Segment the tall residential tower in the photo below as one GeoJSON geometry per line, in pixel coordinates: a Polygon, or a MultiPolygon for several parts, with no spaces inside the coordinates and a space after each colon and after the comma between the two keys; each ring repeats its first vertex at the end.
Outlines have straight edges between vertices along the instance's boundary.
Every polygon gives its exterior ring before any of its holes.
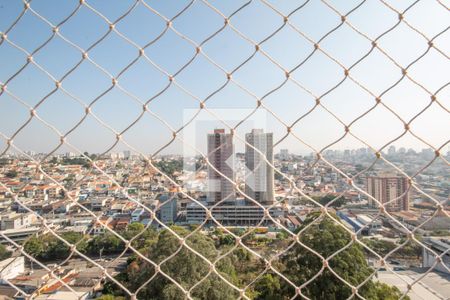
{"type": "Polygon", "coordinates": [[[273,133],[264,133],[262,129],[253,129],[251,133],[246,134],[246,142],[250,145],[246,145],[245,158],[246,169],[245,188],[245,193],[250,197],[263,205],[271,205],[274,201],[274,170],[268,163],[273,164],[273,133]],[[255,149],[259,150],[259,154],[255,149]]]}
{"type": "Polygon", "coordinates": [[[231,133],[225,133],[225,129],[216,129],[213,134],[208,134],[207,138],[208,144],[208,160],[215,169],[208,165],[208,202],[213,204],[225,199],[228,200],[235,200],[235,193],[233,184],[217,172],[218,171],[234,182],[235,181],[234,162],[234,147],[231,133]]]}
{"type": "MultiPolygon", "coordinates": [[[[373,197],[379,201],[383,204],[389,202],[386,206],[387,211],[394,211],[409,210],[409,185],[407,177],[393,176],[369,176],[367,179],[367,192],[373,197]]],[[[378,206],[375,201],[369,199],[369,203],[373,208],[378,206]]]]}

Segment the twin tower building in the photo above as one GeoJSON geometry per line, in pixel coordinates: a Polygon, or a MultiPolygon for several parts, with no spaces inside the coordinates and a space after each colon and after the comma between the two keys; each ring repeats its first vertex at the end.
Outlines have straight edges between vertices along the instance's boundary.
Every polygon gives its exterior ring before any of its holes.
{"type": "MultiPolygon", "coordinates": [[[[249,198],[254,200],[265,206],[274,204],[274,179],[273,156],[273,133],[264,133],[262,129],[254,129],[245,135],[246,146],[245,149],[245,193],[244,198],[249,198]]],[[[208,188],[207,201],[211,206],[219,202],[231,201],[236,199],[236,190],[233,185],[236,181],[236,167],[234,145],[233,140],[235,137],[230,133],[226,133],[224,129],[217,129],[212,133],[207,135],[207,156],[211,165],[208,165],[208,188]]]]}

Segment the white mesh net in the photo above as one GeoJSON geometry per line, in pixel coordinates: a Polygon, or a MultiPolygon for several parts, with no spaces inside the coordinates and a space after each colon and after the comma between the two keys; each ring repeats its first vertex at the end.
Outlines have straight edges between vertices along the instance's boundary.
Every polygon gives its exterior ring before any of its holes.
{"type": "Polygon", "coordinates": [[[449,248],[444,239],[427,235],[449,234],[448,193],[450,189],[448,171],[448,87],[448,7],[445,1],[316,1],[284,2],[260,0],[228,3],[202,0],[164,4],[141,0],[107,4],[97,0],[50,4],[39,0],[3,2],[0,9],[1,111],[0,141],[2,221],[1,240],[12,252],[12,257],[1,266],[2,284],[14,288],[17,297],[36,298],[63,291],[77,300],[110,292],[134,299],[158,298],[223,299],[222,290],[230,298],[261,299],[288,298],[326,299],[332,296],[323,282],[335,282],[334,298],[383,299],[383,294],[370,294],[370,284],[388,279],[402,287],[395,298],[415,297],[423,290],[440,299],[449,297],[424,281],[438,271],[449,274],[449,248]],[[228,142],[221,142],[205,151],[195,139],[207,139],[195,130],[203,120],[225,128],[231,143],[240,143],[263,170],[247,164],[254,182],[276,180],[275,194],[249,191],[243,178],[216,162],[218,155],[235,155],[220,149],[228,142]],[[261,111],[270,122],[271,142],[243,135],[261,111]],[[189,186],[213,172],[219,186],[213,202],[203,201],[204,191],[189,186]],[[273,150],[296,145],[314,155],[273,159],[273,150]],[[420,154],[390,150],[390,146],[412,143],[426,147],[419,162],[414,159],[420,154]],[[163,156],[178,147],[192,154],[189,178],[182,172],[188,158],[163,156]],[[413,212],[400,212],[413,206],[404,203],[410,194],[419,200],[413,212]],[[404,272],[405,261],[422,267],[420,272],[404,272]],[[378,227],[388,227],[382,237],[365,236],[378,227]],[[364,150],[338,152],[350,142],[364,150]],[[246,202],[237,208],[228,202],[237,197],[246,202]],[[126,150],[122,158],[109,155],[118,149],[126,150]],[[370,207],[360,205],[349,197],[366,200],[370,207]],[[379,177],[382,172],[396,173],[395,177],[379,177]],[[35,143],[42,154],[29,152],[35,143]],[[357,253],[364,253],[363,262],[351,264],[360,258],[357,253]],[[188,110],[183,119],[172,115],[188,110]],[[14,273],[23,261],[24,272],[14,273]],[[182,204],[184,214],[173,214],[182,204]],[[326,230],[334,232],[331,243],[326,230]],[[359,213],[371,216],[355,218],[359,213]],[[69,157],[59,154],[69,150],[69,157]]]}

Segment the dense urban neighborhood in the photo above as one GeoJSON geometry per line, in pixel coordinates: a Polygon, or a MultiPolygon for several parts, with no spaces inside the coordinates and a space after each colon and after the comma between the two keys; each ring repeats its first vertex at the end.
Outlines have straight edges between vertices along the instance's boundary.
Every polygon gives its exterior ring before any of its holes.
{"type": "MultiPolygon", "coordinates": [[[[11,153],[0,159],[1,232],[1,264],[2,292],[14,298],[17,292],[5,282],[11,282],[41,299],[68,299],[74,292],[83,299],[129,296],[116,286],[121,283],[133,292],[154,274],[156,280],[138,292],[142,298],[175,299],[182,297],[181,290],[158,272],[146,259],[158,263],[168,260],[160,267],[189,289],[201,282],[193,294],[202,299],[233,299],[240,295],[215,274],[202,281],[210,267],[200,258],[179,245],[176,235],[187,238],[186,244],[213,261],[222,255],[227,259],[219,259],[213,264],[226,280],[246,288],[244,294],[253,299],[270,299],[276,295],[289,298],[297,292],[276,272],[283,270],[288,279],[303,285],[323,267],[319,257],[302,247],[303,243],[326,258],[357,237],[358,241],[328,262],[340,276],[348,276],[357,285],[375,272],[376,276],[364,284],[363,294],[372,299],[387,299],[382,295],[400,295],[407,290],[407,285],[432,267],[432,272],[407,295],[413,299],[427,295],[432,299],[449,298],[450,200],[450,176],[443,161],[430,150],[417,151],[391,147],[384,153],[375,153],[369,149],[343,150],[328,150],[320,157],[316,155],[296,155],[283,148],[274,155],[272,135],[256,129],[246,135],[247,146],[245,153],[235,153],[231,135],[219,129],[208,135],[208,157],[159,156],[148,159],[126,151],[106,154],[70,153],[50,155],[31,153],[11,153]],[[311,258],[311,269],[300,277],[294,272],[296,261],[311,258]],[[328,230],[331,236],[306,234],[315,230],[328,230]],[[200,269],[182,271],[182,265],[198,264],[200,269]],[[343,267],[351,262],[348,255],[361,258],[352,262],[360,266],[343,267]],[[266,270],[261,279],[256,275],[266,270]],[[417,187],[427,195],[416,192],[417,187]],[[49,275],[51,269],[57,277],[49,275]]],[[[337,289],[336,277],[328,271],[303,289],[303,293],[317,299],[330,293],[348,297],[352,291],[349,287],[337,289]],[[336,286],[324,288],[327,276],[331,276],[336,286]]]]}

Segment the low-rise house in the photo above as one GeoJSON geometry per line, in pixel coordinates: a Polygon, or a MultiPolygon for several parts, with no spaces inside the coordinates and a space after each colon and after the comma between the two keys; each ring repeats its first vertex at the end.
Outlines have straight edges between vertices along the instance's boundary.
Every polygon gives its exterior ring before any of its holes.
{"type": "Polygon", "coordinates": [[[108,215],[111,215],[124,213],[126,206],[126,204],[122,203],[115,203],[109,208],[108,213],[108,215]]]}
{"type": "Polygon", "coordinates": [[[114,228],[116,231],[121,230],[125,230],[130,223],[130,218],[128,217],[120,217],[122,218],[115,219],[113,224],[114,228]]]}
{"type": "Polygon", "coordinates": [[[71,214],[68,219],[70,225],[74,226],[85,225],[91,225],[92,221],[94,217],[90,214],[86,212],[83,212],[79,213],[71,214]]]}
{"type": "MultiPolygon", "coordinates": [[[[44,210],[44,209],[47,205],[47,203],[43,201],[32,201],[34,202],[27,203],[26,206],[31,210],[38,214],[42,214],[44,210]]],[[[19,212],[24,212],[29,211],[24,207],[20,207],[19,210],[19,212]]]]}
{"type": "Polygon", "coordinates": [[[7,188],[0,186],[0,199],[5,199],[10,197],[11,195],[11,194],[8,190],[7,188]]]}
{"type": "Polygon", "coordinates": [[[291,215],[287,215],[286,217],[290,222],[292,224],[292,228],[288,228],[293,231],[294,230],[300,227],[301,225],[301,221],[297,216],[291,215]]]}
{"type": "Polygon", "coordinates": [[[90,202],[91,210],[96,211],[102,211],[105,207],[107,202],[107,198],[101,197],[94,197],[90,199],[90,202]]]}
{"type": "Polygon", "coordinates": [[[70,208],[74,206],[75,205],[73,202],[69,201],[60,201],[57,203],[53,204],[53,208],[55,213],[60,214],[64,214],[68,212],[69,212],[70,208]]]}
{"type": "Polygon", "coordinates": [[[144,213],[144,209],[142,208],[138,208],[134,210],[131,214],[131,222],[140,222],[141,220],[141,218],[144,213]]]}
{"type": "Polygon", "coordinates": [[[83,234],[87,234],[88,230],[88,226],[84,225],[80,225],[76,226],[66,226],[58,231],[59,232],[75,232],[83,234]]]}
{"type": "Polygon", "coordinates": [[[8,214],[1,216],[1,230],[13,229],[17,229],[29,227],[36,218],[35,214],[29,213],[20,214],[13,212],[8,214]]]}
{"type": "Polygon", "coordinates": [[[94,235],[98,235],[103,234],[108,230],[104,227],[106,226],[112,229],[114,229],[114,227],[112,223],[113,219],[111,217],[105,216],[103,216],[98,219],[94,221],[92,233],[94,235]]]}
{"type": "Polygon", "coordinates": [[[22,192],[21,193],[23,197],[29,198],[33,198],[35,195],[35,193],[36,187],[32,185],[28,185],[24,187],[22,192]]]}

